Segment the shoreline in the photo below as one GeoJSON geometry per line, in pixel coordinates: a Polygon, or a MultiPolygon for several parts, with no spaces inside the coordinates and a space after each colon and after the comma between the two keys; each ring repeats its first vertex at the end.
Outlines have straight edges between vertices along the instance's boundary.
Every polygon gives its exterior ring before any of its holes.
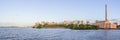
{"type": "MultiPolygon", "coordinates": [[[[120,29],[116,28],[118,29],[114,28],[111,28],[107,29],[103,28],[99,28],[99,29],[70,29],[72,30],[120,30],[120,29]]],[[[38,29],[69,29],[71,28],[35,28],[38,29]]]]}

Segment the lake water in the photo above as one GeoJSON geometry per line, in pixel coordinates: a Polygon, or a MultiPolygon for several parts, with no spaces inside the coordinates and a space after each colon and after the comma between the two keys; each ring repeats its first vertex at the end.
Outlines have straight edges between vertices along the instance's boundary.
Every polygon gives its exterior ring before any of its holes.
{"type": "Polygon", "coordinates": [[[0,40],[120,40],[120,30],[78,30],[64,29],[60,28],[54,29],[49,28],[47,29],[43,28],[43,29],[27,28],[0,28],[0,40]]]}

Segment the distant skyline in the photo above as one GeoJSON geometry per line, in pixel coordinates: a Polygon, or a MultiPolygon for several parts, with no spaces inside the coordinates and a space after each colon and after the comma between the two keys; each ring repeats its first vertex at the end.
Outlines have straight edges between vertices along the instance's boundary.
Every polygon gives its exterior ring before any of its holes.
{"type": "MultiPolygon", "coordinates": [[[[53,21],[58,22],[66,20],[87,20],[91,21],[100,20],[104,20],[105,6],[106,0],[0,0],[0,26],[30,26],[34,25],[35,22],[46,21],[53,21]]],[[[119,3],[120,5],[120,0],[109,0],[108,3],[108,19],[111,20],[116,20],[118,23],[120,19],[120,8],[118,7],[120,7],[119,3]]]]}

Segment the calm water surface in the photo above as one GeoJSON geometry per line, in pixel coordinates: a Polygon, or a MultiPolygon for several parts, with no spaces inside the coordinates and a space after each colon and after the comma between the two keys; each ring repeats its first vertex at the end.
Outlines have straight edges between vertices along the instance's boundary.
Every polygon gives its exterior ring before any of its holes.
{"type": "Polygon", "coordinates": [[[46,28],[41,29],[27,28],[0,28],[0,40],[120,40],[120,30],[78,30],[64,29],[56,28],[58,29],[50,29],[52,28],[44,29],[46,28]]]}

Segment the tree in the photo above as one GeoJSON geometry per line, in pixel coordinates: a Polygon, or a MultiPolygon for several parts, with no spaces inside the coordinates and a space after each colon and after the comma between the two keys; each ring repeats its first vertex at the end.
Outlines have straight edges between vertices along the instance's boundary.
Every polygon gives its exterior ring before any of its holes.
{"type": "Polygon", "coordinates": [[[36,27],[38,28],[42,28],[42,25],[40,24],[36,27]]]}
{"type": "Polygon", "coordinates": [[[120,28],[120,25],[117,25],[117,28],[120,28]]]}
{"type": "Polygon", "coordinates": [[[84,24],[80,24],[80,29],[85,29],[85,25],[84,24]]]}
{"type": "Polygon", "coordinates": [[[73,28],[71,29],[78,29],[77,24],[73,24],[73,28]]]}

